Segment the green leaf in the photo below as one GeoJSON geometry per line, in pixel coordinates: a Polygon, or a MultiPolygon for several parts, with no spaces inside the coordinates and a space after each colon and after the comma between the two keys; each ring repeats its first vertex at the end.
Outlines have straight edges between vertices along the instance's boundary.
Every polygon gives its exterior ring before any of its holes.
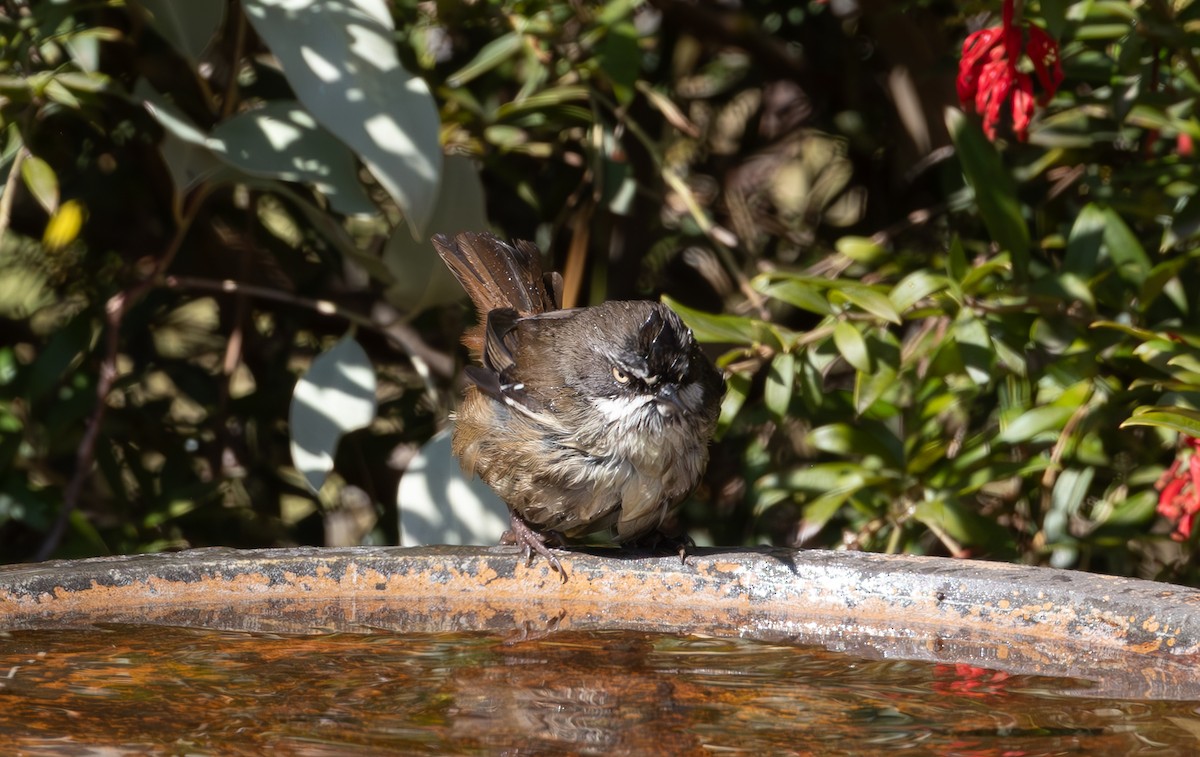
{"type": "Polygon", "coordinates": [[[494,39],[483,46],[471,61],[448,77],[446,81],[447,87],[458,88],[502,64],[514,56],[523,47],[523,36],[520,32],[513,30],[494,39]]]}
{"type": "Polygon", "coordinates": [[[1169,220],[1170,224],[1163,238],[1162,247],[1164,251],[1181,244],[1195,240],[1200,234],[1200,195],[1191,194],[1183,200],[1182,204],[1169,220]]]}
{"type": "Polygon", "coordinates": [[[795,354],[785,352],[779,354],[774,357],[769,367],[764,390],[766,406],[778,421],[787,417],[790,404],[793,394],[793,390],[796,374],[795,354]]]}
{"type": "Polygon", "coordinates": [[[1151,270],[1151,263],[1140,242],[1126,223],[1113,209],[1107,208],[1103,210],[1105,223],[1104,230],[1104,242],[1109,255],[1122,278],[1138,286],[1142,285],[1151,270]]]}
{"type": "Polygon", "coordinates": [[[994,258],[977,263],[971,267],[961,281],[961,287],[966,293],[976,294],[985,289],[989,289],[993,286],[989,281],[990,277],[999,274],[1007,279],[1007,272],[1010,266],[1008,253],[1001,253],[994,258]]]}
{"type": "Polygon", "coordinates": [[[299,99],[318,122],[350,147],[403,210],[415,238],[423,238],[432,213],[441,172],[440,122],[436,105],[424,81],[401,67],[395,48],[395,27],[386,3],[375,0],[243,0],[246,17],[277,58],[284,75],[299,99]]]}
{"type": "Polygon", "coordinates": [[[1133,416],[1122,423],[1121,428],[1132,426],[1150,426],[1163,428],[1196,438],[1200,438],[1200,411],[1176,407],[1155,407],[1140,407],[1136,409],[1133,416]]]}
{"type": "Polygon", "coordinates": [[[1154,516],[1159,497],[1155,491],[1149,490],[1134,494],[1116,503],[1110,512],[1102,519],[1101,523],[1106,526],[1137,525],[1149,522],[1154,516]]]}
{"type": "Polygon", "coordinates": [[[872,361],[867,349],[866,342],[859,330],[852,324],[846,321],[840,321],[834,326],[833,339],[841,355],[854,367],[861,372],[868,373],[872,370],[872,361]]]}
{"type": "Polygon", "coordinates": [[[635,84],[641,68],[641,52],[639,48],[637,30],[632,21],[625,20],[610,26],[605,37],[597,47],[597,61],[600,70],[609,80],[618,103],[623,106],[631,102],[635,93],[635,84]]]}
{"type": "Polygon", "coordinates": [[[861,487],[831,492],[826,493],[806,503],[803,508],[803,518],[805,530],[818,531],[824,527],[832,517],[836,514],[849,498],[853,496],[861,487]]]}
{"type": "Polygon", "coordinates": [[[1006,531],[994,522],[967,508],[960,502],[952,498],[937,498],[919,502],[913,516],[921,523],[943,531],[963,545],[982,547],[992,550],[1006,552],[1011,550],[1011,541],[1006,531]]]}
{"type": "Polygon", "coordinates": [[[875,481],[875,476],[867,477],[862,466],[857,463],[840,461],[808,465],[792,470],[782,475],[772,474],[764,477],[756,485],[756,490],[771,489],[783,489],[814,494],[819,494],[834,491],[853,491],[871,481],[875,481]]]}
{"type": "Polygon", "coordinates": [[[1106,222],[1104,211],[1094,203],[1088,203],[1079,213],[1070,231],[1064,262],[1064,269],[1086,279],[1091,277],[1098,268],[1106,222]]]}
{"type": "Polygon", "coordinates": [[[319,491],[327,475],[333,469],[334,455],[339,441],[345,433],[368,426],[375,417],[376,403],[376,379],[373,367],[366,353],[351,334],[346,334],[334,347],[318,356],[295,386],[290,409],[291,452],[294,465],[314,491],[319,491]]]}
{"type": "Polygon", "coordinates": [[[1109,320],[1095,320],[1089,326],[1089,328],[1096,329],[1109,329],[1116,330],[1142,340],[1147,340],[1156,339],[1160,337],[1159,333],[1142,328],[1109,320]]]}
{"type": "Polygon", "coordinates": [[[997,358],[1006,370],[1017,376],[1026,376],[1028,372],[1028,363],[1023,353],[1007,344],[1003,339],[993,335],[991,339],[991,344],[997,358]]]}
{"type": "Polygon", "coordinates": [[[947,274],[953,282],[957,282],[961,284],[969,271],[965,250],[962,244],[961,238],[956,235],[953,239],[949,248],[947,257],[946,266],[947,274]]]}
{"type": "Polygon", "coordinates": [[[1018,417],[1004,428],[997,437],[998,441],[1010,444],[1016,444],[1030,441],[1039,434],[1054,430],[1060,430],[1074,412],[1074,408],[1052,405],[1032,408],[1018,417]]]}
{"type": "Polygon", "coordinates": [[[1051,493],[1051,503],[1042,523],[1046,542],[1053,547],[1050,562],[1055,567],[1067,567],[1075,562],[1077,555],[1074,536],[1070,533],[1069,526],[1071,518],[1077,513],[1086,496],[1095,472],[1095,468],[1089,467],[1081,469],[1068,468],[1060,472],[1051,493]]]}
{"type": "Polygon", "coordinates": [[[258,177],[241,170],[227,153],[224,143],[203,133],[161,95],[141,80],[133,91],[144,107],[166,131],[161,147],[164,160],[180,194],[193,190],[198,183],[241,183],[253,188],[279,195],[301,211],[314,229],[323,235],[328,242],[344,256],[354,259],[372,275],[386,282],[389,275],[377,256],[365,254],[360,251],[338,218],[295,191],[288,185],[275,180],[258,177]]]}
{"type": "Polygon", "coordinates": [[[902,320],[894,304],[889,300],[887,296],[867,286],[851,282],[844,282],[838,281],[832,283],[830,289],[831,295],[840,295],[861,309],[891,323],[899,325],[902,320]]]}
{"type": "Polygon", "coordinates": [[[732,373],[726,378],[725,389],[725,394],[723,398],[715,438],[720,439],[731,426],[744,405],[749,393],[750,385],[750,377],[742,373],[732,373]]]}
{"type": "Polygon", "coordinates": [[[90,348],[95,335],[95,325],[90,312],[85,310],[81,312],[64,326],[55,332],[46,345],[38,354],[28,375],[25,391],[30,402],[39,400],[58,387],[70,369],[79,362],[90,348]]]}
{"type": "Polygon", "coordinates": [[[884,394],[896,386],[897,370],[890,364],[880,364],[873,372],[857,372],[854,390],[854,405],[856,414],[861,415],[866,414],[884,394]]]}
{"type": "Polygon", "coordinates": [[[613,214],[623,216],[630,214],[637,191],[637,182],[629,156],[616,130],[605,124],[601,129],[601,150],[600,168],[602,192],[601,200],[613,214]]]}
{"type": "Polygon", "coordinates": [[[895,470],[903,470],[903,449],[893,433],[881,424],[864,422],[860,427],[844,423],[833,423],[813,429],[807,436],[808,443],[821,451],[839,455],[861,455],[878,457],[895,470]]]}
{"type": "Polygon", "coordinates": [[[739,345],[760,345],[765,344],[782,349],[784,345],[770,326],[759,320],[737,316],[713,314],[687,307],[672,298],[664,296],[662,301],[680,316],[693,331],[696,339],[701,342],[724,342],[739,345]]]}
{"type": "MultiPolygon", "coordinates": [[[[571,102],[587,100],[589,92],[587,88],[582,86],[564,85],[545,89],[516,101],[504,103],[497,108],[495,114],[495,121],[510,120],[529,113],[539,113],[571,102]]],[[[578,112],[578,108],[572,105],[570,110],[561,112],[565,114],[578,112]]],[[[584,122],[591,122],[590,113],[585,113],[584,122]]]]}
{"type": "Polygon", "coordinates": [[[889,299],[900,313],[905,313],[926,298],[950,286],[950,282],[946,277],[927,270],[915,270],[895,285],[889,294],[889,299]]]}
{"type": "Polygon", "coordinates": [[[1182,292],[1181,282],[1178,278],[1182,271],[1195,262],[1191,253],[1186,256],[1179,255],[1164,260],[1151,269],[1138,294],[1138,300],[1142,311],[1154,304],[1160,294],[1165,293],[1178,310],[1185,314],[1190,312],[1187,295],[1182,292]]]}
{"type": "Polygon", "coordinates": [[[991,237],[1002,249],[1010,252],[1016,279],[1021,282],[1027,279],[1030,254],[1030,240],[1029,231],[1023,218],[1015,187],[995,148],[986,138],[974,122],[957,109],[946,108],[946,122],[956,149],[956,153],[968,184],[973,190],[980,214],[991,237]]]}
{"type": "Polygon", "coordinates": [[[995,355],[992,348],[992,344],[985,325],[979,318],[965,317],[955,321],[953,328],[954,340],[964,368],[972,381],[979,385],[984,385],[991,381],[995,355]]]}
{"type": "Polygon", "coordinates": [[[837,252],[857,262],[869,263],[883,255],[885,251],[878,243],[867,237],[845,236],[838,239],[834,246],[837,252]]]}
{"type": "Polygon", "coordinates": [[[81,108],[81,104],[77,97],[60,81],[56,77],[46,82],[42,92],[46,97],[55,102],[70,108],[75,109],[81,108]]]}
{"type": "Polygon", "coordinates": [[[21,164],[21,175],[26,187],[47,214],[53,215],[59,205],[59,187],[56,174],[49,164],[37,156],[27,155],[21,164]]]}
{"type": "Polygon", "coordinates": [[[807,311],[822,315],[828,315],[834,312],[822,291],[823,287],[816,286],[804,277],[792,277],[773,281],[764,277],[756,277],[752,283],[753,288],[766,295],[807,311]]]}

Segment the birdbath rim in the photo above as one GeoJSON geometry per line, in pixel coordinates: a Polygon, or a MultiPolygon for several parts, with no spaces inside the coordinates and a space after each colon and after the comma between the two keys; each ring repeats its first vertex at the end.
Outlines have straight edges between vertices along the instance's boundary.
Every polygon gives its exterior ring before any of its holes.
{"type": "Polygon", "coordinates": [[[506,634],[571,630],[625,630],[751,638],[795,644],[812,644],[862,657],[911,659],[1079,679],[1081,695],[1200,700],[1200,590],[1165,583],[1003,563],[835,551],[764,548],[697,548],[686,558],[604,549],[569,550],[558,553],[570,579],[563,582],[542,559],[529,564],[515,547],[416,547],[294,548],[253,550],[208,548],[161,554],[107,557],[0,566],[0,632],[129,623],[280,633],[477,631],[506,634]]]}

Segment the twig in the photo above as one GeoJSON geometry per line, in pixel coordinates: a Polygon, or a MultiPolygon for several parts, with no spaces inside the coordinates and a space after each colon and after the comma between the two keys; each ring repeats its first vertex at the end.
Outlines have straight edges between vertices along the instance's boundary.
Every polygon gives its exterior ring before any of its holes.
{"type": "Polygon", "coordinates": [[[43,541],[33,559],[37,562],[45,561],[58,547],[64,534],[66,525],[80,498],[83,485],[90,473],[100,430],[107,408],[107,398],[116,377],[116,360],[119,343],[118,337],[120,324],[126,310],[129,293],[122,291],[110,298],[106,304],[106,324],[107,332],[105,356],[101,363],[96,388],[96,403],[76,455],[76,467],[65,491],[62,506],[51,529],[43,541]]]}
{"type": "Polygon", "coordinates": [[[560,305],[564,308],[573,308],[579,302],[590,236],[588,224],[592,217],[593,204],[589,202],[578,208],[571,222],[571,238],[565,265],[563,271],[562,301],[560,305]]]}
{"type": "Polygon", "coordinates": [[[342,319],[383,336],[412,359],[424,362],[437,376],[448,377],[454,375],[454,363],[453,358],[435,350],[424,342],[414,330],[400,322],[382,324],[364,315],[344,308],[330,300],[306,298],[285,291],[227,279],[219,280],[188,276],[171,275],[164,278],[161,284],[174,289],[190,289],[244,295],[288,304],[303,308],[325,315],[342,319]]]}
{"type": "Polygon", "coordinates": [[[117,362],[120,343],[120,329],[123,319],[130,309],[154,288],[176,255],[210,189],[203,184],[189,199],[185,209],[178,215],[176,231],[150,275],[130,288],[117,293],[108,299],[105,306],[105,319],[106,329],[105,352],[100,365],[96,389],[96,403],[76,454],[76,468],[65,490],[62,506],[54,523],[34,556],[34,561],[45,561],[58,548],[71,515],[77,508],[84,484],[90,475],[95,456],[95,450],[108,405],[108,397],[117,376],[117,362]]]}
{"type": "Polygon", "coordinates": [[[635,138],[642,143],[664,182],[677,194],[729,273],[752,308],[765,320],[767,314],[764,297],[754,290],[729,249],[718,233],[717,226],[709,216],[681,176],[664,164],[662,156],[655,143],[636,121],[626,117],[620,106],[599,92],[592,92],[594,99],[614,114],[635,138]]]}
{"type": "MultiPolygon", "coordinates": [[[[1190,48],[1184,45],[1179,45],[1172,50],[1179,55],[1194,78],[1200,78],[1200,61],[1192,52],[1190,48]]],[[[1176,15],[1172,9],[1172,4],[1162,0],[1152,0],[1151,4],[1169,26],[1179,23],[1176,15]]],[[[1145,25],[1139,25],[1138,30],[1144,32],[1145,25]]]]}
{"type": "Polygon", "coordinates": [[[240,8],[238,3],[233,3],[228,11],[234,15],[235,32],[234,51],[231,57],[232,66],[221,106],[221,119],[231,116],[237,104],[238,71],[245,45],[247,20],[244,11],[240,8]]]}

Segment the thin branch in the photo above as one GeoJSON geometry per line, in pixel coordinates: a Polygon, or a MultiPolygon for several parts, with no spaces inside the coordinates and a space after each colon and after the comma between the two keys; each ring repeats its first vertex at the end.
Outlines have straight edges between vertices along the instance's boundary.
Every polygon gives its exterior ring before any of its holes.
{"type": "Polygon", "coordinates": [[[432,348],[421,339],[414,329],[400,321],[384,324],[356,312],[344,308],[330,300],[306,298],[281,290],[229,280],[216,280],[197,277],[172,275],[164,278],[162,284],[171,289],[188,289],[233,294],[239,294],[283,303],[306,309],[327,316],[336,317],[383,336],[412,359],[424,362],[437,375],[446,378],[453,376],[455,369],[453,358],[432,348]]]}
{"type": "Polygon", "coordinates": [[[178,215],[176,230],[150,276],[109,298],[105,306],[105,322],[106,328],[105,351],[100,365],[96,388],[96,402],[76,454],[76,467],[65,491],[62,506],[54,523],[34,556],[34,560],[39,562],[48,559],[58,547],[64,535],[68,521],[77,507],[85,483],[89,477],[94,463],[96,446],[108,407],[108,397],[117,376],[117,363],[120,344],[120,328],[126,313],[154,288],[174,259],[210,189],[206,185],[200,187],[189,199],[183,212],[178,215]]]}
{"type": "Polygon", "coordinates": [[[233,22],[235,26],[234,52],[231,58],[232,66],[221,106],[221,118],[225,119],[232,115],[237,103],[239,68],[245,45],[247,20],[244,12],[240,7],[240,3],[231,3],[229,11],[235,14],[233,22]]]}

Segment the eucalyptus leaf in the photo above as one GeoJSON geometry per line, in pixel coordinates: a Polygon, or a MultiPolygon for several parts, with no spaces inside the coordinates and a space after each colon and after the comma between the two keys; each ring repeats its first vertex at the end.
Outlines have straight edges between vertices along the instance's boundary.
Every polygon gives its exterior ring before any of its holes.
{"type": "Polygon", "coordinates": [[[338,443],[344,434],[368,426],[376,415],[376,379],[374,369],[366,353],[351,334],[347,334],[330,349],[315,358],[307,371],[295,386],[290,407],[289,422],[291,437],[290,445],[293,463],[313,491],[318,491],[333,468],[334,457],[338,443]]]}
{"type": "Polygon", "coordinates": [[[395,47],[395,27],[384,0],[242,0],[247,19],[274,53],[289,84],[313,117],[355,152],[404,212],[414,238],[422,239],[432,214],[441,173],[442,158],[437,107],[424,81],[405,70],[400,64],[395,47]]]}
{"type": "Polygon", "coordinates": [[[461,545],[491,545],[497,543],[509,524],[508,508],[489,487],[476,477],[466,478],[451,451],[451,430],[443,430],[430,439],[407,465],[399,483],[396,498],[400,524],[400,545],[405,546],[421,546],[442,544],[461,545]]]}
{"type": "Polygon", "coordinates": [[[217,125],[207,143],[240,169],[250,174],[283,180],[308,182],[326,196],[334,209],[343,214],[375,214],[379,211],[370,200],[358,178],[358,169],[352,152],[324,128],[295,101],[272,101],[260,108],[242,113],[217,125]]]}
{"type": "Polygon", "coordinates": [[[133,4],[141,8],[155,30],[194,66],[199,62],[224,20],[229,3],[225,0],[133,0],[133,4]]]}
{"type": "MultiPolygon", "coordinates": [[[[388,301],[406,313],[415,314],[432,307],[461,300],[466,294],[436,253],[429,239],[416,239],[402,226],[392,233],[384,248],[382,259],[394,282],[386,291],[388,301]]],[[[428,228],[430,237],[440,233],[452,238],[461,231],[482,231],[488,228],[483,187],[477,169],[471,159],[465,156],[447,156],[443,169],[443,177],[428,228]]]]}

